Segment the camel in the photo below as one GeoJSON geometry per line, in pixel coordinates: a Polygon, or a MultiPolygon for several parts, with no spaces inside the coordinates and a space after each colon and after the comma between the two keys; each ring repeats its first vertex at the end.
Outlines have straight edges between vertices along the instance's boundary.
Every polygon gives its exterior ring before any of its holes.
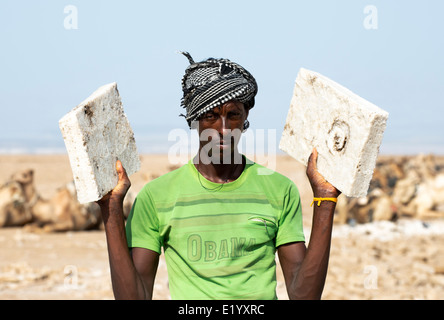
{"type": "Polygon", "coordinates": [[[390,197],[380,188],[374,188],[366,197],[356,198],[347,198],[343,195],[340,196],[336,208],[335,223],[346,223],[351,220],[352,220],[358,223],[366,223],[374,221],[387,220],[394,220],[396,217],[393,205],[390,197]]]}
{"type": "Polygon", "coordinates": [[[352,220],[360,223],[364,223],[379,220],[393,220],[399,217],[406,216],[421,219],[444,218],[444,173],[440,173],[444,169],[444,165],[438,163],[436,158],[431,155],[420,155],[411,158],[405,157],[393,161],[389,159],[383,159],[377,163],[369,188],[368,196],[361,198],[348,198],[340,196],[336,209],[335,222],[342,223],[352,220]]]}
{"type": "MultiPolygon", "coordinates": [[[[421,219],[427,219],[440,218],[444,217],[444,174],[439,174],[434,177],[421,182],[417,183],[413,191],[410,191],[412,194],[408,201],[400,201],[397,203],[400,214],[421,219]]],[[[407,190],[401,184],[396,191],[399,193],[406,192],[407,190]]]]}
{"type": "Polygon", "coordinates": [[[386,193],[390,193],[393,188],[399,180],[404,178],[405,174],[401,163],[383,161],[379,161],[376,166],[374,170],[371,182],[370,181],[369,192],[375,188],[379,188],[386,193]]]}
{"type": "Polygon", "coordinates": [[[6,183],[0,187],[0,227],[18,226],[22,226],[28,222],[32,221],[32,215],[28,205],[27,206],[25,197],[23,191],[22,187],[19,183],[14,181],[11,181],[6,183]]]}
{"type": "MultiPolygon", "coordinates": [[[[22,218],[22,224],[14,224],[17,225],[23,225],[27,223],[26,228],[29,231],[41,231],[45,232],[68,231],[78,231],[83,230],[98,229],[103,227],[100,209],[96,203],[80,204],[77,199],[76,189],[73,181],[62,187],[57,190],[55,195],[50,199],[43,199],[38,193],[34,185],[34,174],[33,170],[29,169],[17,173],[12,176],[10,184],[16,186],[15,194],[15,198],[19,199],[23,207],[22,211],[26,212],[26,221],[22,218]]],[[[134,198],[134,194],[129,191],[124,203],[124,212],[126,218],[131,208],[134,198]]],[[[9,218],[2,219],[9,222],[19,220],[17,211],[10,218],[11,214],[3,214],[1,215],[9,218]]],[[[24,212],[21,216],[25,216],[24,212]]],[[[8,198],[13,200],[13,197],[8,198]]]]}
{"type": "Polygon", "coordinates": [[[17,173],[12,176],[11,181],[20,184],[24,195],[26,205],[29,209],[33,220],[25,227],[30,231],[42,231],[46,232],[76,230],[85,230],[99,228],[101,221],[101,215],[98,206],[95,204],[82,205],[77,201],[75,189],[73,183],[69,183],[65,186],[57,190],[55,195],[49,200],[41,198],[34,185],[34,173],[32,169],[28,169],[17,173]]]}

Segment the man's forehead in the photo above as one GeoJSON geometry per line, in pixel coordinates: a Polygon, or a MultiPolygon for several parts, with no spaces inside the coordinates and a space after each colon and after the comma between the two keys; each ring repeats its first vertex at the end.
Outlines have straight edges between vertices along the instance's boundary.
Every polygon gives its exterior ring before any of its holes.
{"type": "Polygon", "coordinates": [[[238,101],[230,101],[220,106],[215,107],[207,112],[220,112],[224,107],[229,110],[238,109],[238,110],[242,110],[244,106],[244,104],[238,101]]]}

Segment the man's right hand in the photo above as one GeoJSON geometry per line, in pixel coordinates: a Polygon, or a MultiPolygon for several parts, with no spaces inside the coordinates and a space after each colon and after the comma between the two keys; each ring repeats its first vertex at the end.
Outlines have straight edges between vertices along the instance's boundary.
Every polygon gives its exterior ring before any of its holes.
{"type": "Polygon", "coordinates": [[[100,207],[107,206],[112,202],[123,203],[124,198],[127,192],[131,186],[131,183],[129,179],[125,169],[122,164],[120,160],[117,160],[116,164],[116,168],[118,175],[119,180],[116,187],[107,194],[97,201],[100,207]]]}

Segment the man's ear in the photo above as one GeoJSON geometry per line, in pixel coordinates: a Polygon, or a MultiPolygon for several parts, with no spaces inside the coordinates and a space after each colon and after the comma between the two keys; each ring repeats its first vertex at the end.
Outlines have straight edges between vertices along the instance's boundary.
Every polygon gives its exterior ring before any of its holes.
{"type": "Polygon", "coordinates": [[[245,106],[244,104],[245,115],[245,119],[243,125],[242,132],[244,132],[249,128],[250,124],[248,120],[247,120],[249,112],[249,109],[245,107],[245,106]]]}
{"type": "Polygon", "coordinates": [[[249,113],[249,109],[245,107],[245,103],[244,106],[244,108],[246,116],[245,120],[247,120],[249,113]]]}

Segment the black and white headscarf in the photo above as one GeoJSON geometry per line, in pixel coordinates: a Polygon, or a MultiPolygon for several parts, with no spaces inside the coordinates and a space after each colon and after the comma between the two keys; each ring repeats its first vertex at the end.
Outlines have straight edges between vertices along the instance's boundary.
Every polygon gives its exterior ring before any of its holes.
{"type": "Polygon", "coordinates": [[[186,108],[186,115],[183,115],[191,128],[191,122],[196,120],[204,113],[231,100],[235,100],[244,104],[245,108],[250,109],[254,106],[255,101],[254,99],[258,89],[256,81],[252,75],[245,69],[241,66],[227,59],[218,59],[210,58],[196,64],[188,52],[180,52],[187,57],[190,63],[185,72],[182,82],[183,97],[181,103],[182,107],[186,108]]]}

